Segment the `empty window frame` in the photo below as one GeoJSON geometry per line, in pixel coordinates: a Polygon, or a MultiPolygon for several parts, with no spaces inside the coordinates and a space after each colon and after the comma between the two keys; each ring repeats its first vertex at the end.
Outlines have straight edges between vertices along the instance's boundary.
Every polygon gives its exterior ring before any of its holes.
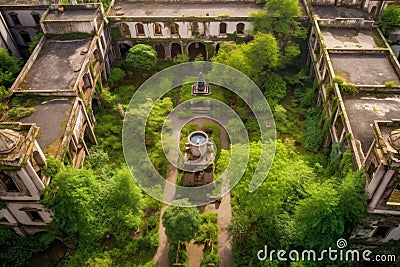
{"type": "Polygon", "coordinates": [[[15,26],[20,26],[21,24],[21,23],[18,17],[18,14],[14,12],[10,12],[12,13],[9,13],[9,17],[10,17],[12,21],[15,26]]]}
{"type": "Polygon", "coordinates": [[[154,34],[157,35],[162,35],[162,27],[160,23],[155,23],[154,26],[154,34]]]}
{"type": "Polygon", "coordinates": [[[32,40],[29,33],[25,31],[20,31],[20,35],[22,40],[25,44],[27,44],[31,42],[32,42],[32,40]]]}
{"type": "Polygon", "coordinates": [[[245,27],[244,23],[238,23],[236,27],[236,33],[239,34],[244,34],[245,27]]]}
{"type": "Polygon", "coordinates": [[[223,22],[221,24],[220,22],[219,29],[219,34],[220,34],[222,35],[227,33],[227,24],[223,22]]]}
{"type": "Polygon", "coordinates": [[[170,25],[170,31],[172,35],[178,35],[179,33],[179,26],[175,23],[174,23],[170,25]]]}
{"type": "Polygon", "coordinates": [[[15,193],[20,192],[20,191],[17,185],[14,181],[12,177],[7,174],[3,172],[0,172],[0,181],[4,187],[7,192],[11,192],[15,193]]]}
{"type": "Polygon", "coordinates": [[[135,25],[136,29],[136,33],[138,36],[143,35],[141,36],[145,35],[144,27],[143,24],[139,23],[138,23],[135,25]]]}
{"type": "Polygon", "coordinates": [[[36,13],[32,13],[32,17],[36,24],[37,25],[41,24],[40,23],[40,14],[36,13]]]}

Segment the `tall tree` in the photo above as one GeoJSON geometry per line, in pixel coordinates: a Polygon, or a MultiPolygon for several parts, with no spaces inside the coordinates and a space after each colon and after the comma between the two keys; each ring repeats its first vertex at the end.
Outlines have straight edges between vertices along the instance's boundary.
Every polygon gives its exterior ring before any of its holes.
{"type": "Polygon", "coordinates": [[[218,55],[213,57],[211,61],[222,63],[235,68],[247,75],[260,85],[262,79],[261,77],[268,71],[276,69],[279,65],[280,53],[278,44],[274,36],[270,34],[260,33],[256,33],[253,40],[245,44],[225,43],[221,45],[218,55]]]}
{"type": "Polygon", "coordinates": [[[4,48],[0,48],[0,63],[1,61],[0,68],[0,86],[9,87],[11,86],[18,73],[20,69],[20,60],[10,55],[4,48]]]}
{"type": "Polygon", "coordinates": [[[62,238],[79,237],[84,241],[88,239],[92,240],[94,238],[99,237],[99,226],[97,218],[98,214],[94,207],[99,206],[100,194],[100,185],[92,171],[83,169],[68,168],[64,171],[59,173],[53,177],[51,185],[45,188],[43,203],[52,210],[54,211],[53,219],[50,225],[56,235],[62,238]]]}
{"type": "Polygon", "coordinates": [[[140,69],[149,70],[154,68],[157,63],[157,53],[150,45],[142,44],[138,44],[129,49],[126,60],[128,64],[130,64],[133,68],[140,69]]]}
{"type": "Polygon", "coordinates": [[[381,28],[383,32],[386,32],[400,29],[400,6],[394,5],[387,7],[380,16],[378,20],[378,24],[381,28]]]}
{"type": "MultiPolygon", "coordinates": [[[[162,222],[165,228],[166,234],[170,241],[174,243],[183,242],[189,242],[195,235],[198,231],[200,226],[201,220],[199,212],[197,208],[195,207],[167,206],[162,217],[162,222]]],[[[185,199],[181,200],[177,200],[174,204],[190,205],[190,203],[185,199]]]]}

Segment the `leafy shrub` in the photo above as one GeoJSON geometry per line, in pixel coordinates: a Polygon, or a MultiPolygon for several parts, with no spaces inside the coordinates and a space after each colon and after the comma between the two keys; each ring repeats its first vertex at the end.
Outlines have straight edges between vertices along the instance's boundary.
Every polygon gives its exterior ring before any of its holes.
{"type": "Polygon", "coordinates": [[[270,107],[274,107],[281,102],[281,101],[286,95],[286,83],[279,74],[271,73],[266,76],[263,83],[264,90],[264,94],[267,99],[270,106],[270,107]]]}
{"type": "Polygon", "coordinates": [[[308,115],[303,123],[305,130],[303,137],[305,142],[304,145],[307,150],[314,152],[318,152],[322,146],[325,138],[324,133],[320,124],[321,116],[321,112],[316,108],[309,108],[307,111],[308,115]]]}
{"type": "Polygon", "coordinates": [[[46,158],[47,165],[44,172],[45,175],[51,177],[55,176],[58,173],[63,169],[63,166],[61,162],[56,158],[52,156],[50,156],[46,158]]]}
{"type": "Polygon", "coordinates": [[[43,232],[36,234],[32,236],[24,237],[18,236],[12,229],[0,228],[0,246],[1,250],[0,257],[0,261],[2,266],[26,266],[28,260],[35,254],[45,250],[49,247],[54,240],[54,236],[52,234],[43,232]]]}
{"type": "Polygon", "coordinates": [[[35,110],[34,108],[15,107],[14,107],[10,109],[8,114],[10,119],[13,120],[18,120],[22,118],[26,117],[32,114],[35,110]]]}
{"type": "Polygon", "coordinates": [[[111,72],[108,81],[111,84],[113,84],[120,81],[125,78],[126,74],[125,71],[120,68],[114,68],[111,72]]]}
{"type": "Polygon", "coordinates": [[[129,51],[127,55],[126,62],[130,64],[130,66],[136,69],[140,69],[147,70],[153,69],[156,65],[158,60],[157,59],[157,53],[150,45],[142,44],[138,44],[129,49],[129,51]]]}

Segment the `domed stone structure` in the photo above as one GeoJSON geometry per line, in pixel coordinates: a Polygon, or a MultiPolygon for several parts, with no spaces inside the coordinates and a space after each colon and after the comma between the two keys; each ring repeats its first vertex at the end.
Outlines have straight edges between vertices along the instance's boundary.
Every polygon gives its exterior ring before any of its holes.
{"type": "Polygon", "coordinates": [[[14,131],[10,129],[0,129],[0,153],[1,155],[5,155],[11,153],[18,145],[19,144],[22,137],[19,133],[14,131]]]}
{"type": "Polygon", "coordinates": [[[400,151],[400,128],[393,130],[389,135],[388,139],[391,146],[398,151],[400,151]]]}

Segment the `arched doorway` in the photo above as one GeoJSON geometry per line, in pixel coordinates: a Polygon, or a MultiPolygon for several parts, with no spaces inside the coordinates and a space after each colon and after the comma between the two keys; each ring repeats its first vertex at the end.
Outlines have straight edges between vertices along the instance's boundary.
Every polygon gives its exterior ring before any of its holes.
{"type": "Polygon", "coordinates": [[[157,53],[157,57],[160,61],[161,60],[165,59],[165,52],[164,45],[160,43],[159,43],[157,44],[156,44],[154,48],[157,53]]]}
{"type": "Polygon", "coordinates": [[[119,45],[121,57],[124,58],[126,58],[128,52],[131,47],[130,45],[123,43],[119,45]]]}
{"type": "Polygon", "coordinates": [[[219,55],[218,54],[220,47],[220,43],[217,43],[216,46],[215,51],[215,55],[219,55]]]}
{"type": "Polygon", "coordinates": [[[204,44],[200,42],[195,42],[193,43],[192,43],[188,46],[188,50],[189,60],[193,60],[199,55],[201,55],[205,61],[207,58],[207,52],[206,48],[204,44]]]}
{"type": "Polygon", "coordinates": [[[372,17],[376,17],[377,7],[375,6],[374,5],[371,9],[370,14],[372,17]]]}
{"type": "Polygon", "coordinates": [[[172,43],[171,46],[171,58],[175,58],[177,55],[182,54],[182,48],[180,44],[178,43],[172,43]]]}

